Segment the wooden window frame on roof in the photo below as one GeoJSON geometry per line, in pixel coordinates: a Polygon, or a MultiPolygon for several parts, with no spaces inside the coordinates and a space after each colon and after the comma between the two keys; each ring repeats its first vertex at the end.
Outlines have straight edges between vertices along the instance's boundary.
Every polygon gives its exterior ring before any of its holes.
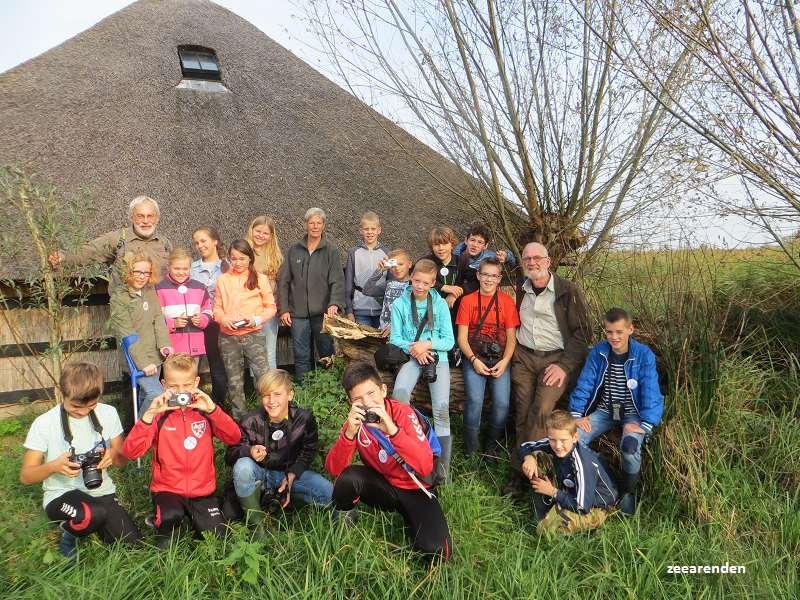
{"type": "Polygon", "coordinates": [[[187,79],[211,81],[222,82],[221,67],[215,51],[212,49],[200,46],[189,46],[186,45],[178,47],[178,54],[183,78],[187,79]],[[203,59],[213,64],[217,69],[211,69],[203,68],[203,59]],[[197,62],[199,68],[192,67],[187,65],[191,57],[197,62]]]}

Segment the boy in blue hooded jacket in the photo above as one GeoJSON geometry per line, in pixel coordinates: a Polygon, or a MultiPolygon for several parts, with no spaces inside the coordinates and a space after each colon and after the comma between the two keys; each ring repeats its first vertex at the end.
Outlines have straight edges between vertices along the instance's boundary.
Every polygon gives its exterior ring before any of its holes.
{"type": "Polygon", "coordinates": [[[606,339],[594,346],[590,352],[577,383],[570,397],[570,411],[577,420],[581,442],[586,445],[601,435],[617,427],[622,427],[620,446],[623,479],[620,486],[622,494],[619,505],[621,512],[632,515],[636,506],[636,492],[641,466],[643,445],[661,419],[664,407],[654,354],[648,346],[632,338],[633,328],[630,316],[623,308],[611,308],[603,318],[606,339]]]}

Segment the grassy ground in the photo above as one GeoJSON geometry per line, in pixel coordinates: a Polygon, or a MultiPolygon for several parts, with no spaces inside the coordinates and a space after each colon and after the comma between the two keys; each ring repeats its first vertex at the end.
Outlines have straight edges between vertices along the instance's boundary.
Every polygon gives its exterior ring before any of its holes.
{"type": "MultiPolygon", "coordinates": [[[[246,530],[235,525],[226,539],[193,540],[187,535],[169,551],[160,552],[146,544],[135,550],[105,547],[94,540],[81,543],[79,565],[70,569],[55,551],[56,533],[41,512],[41,489],[18,484],[21,444],[30,420],[0,422],[0,598],[412,598],[800,598],[800,382],[796,357],[785,350],[791,335],[779,342],[772,331],[791,331],[797,301],[784,290],[797,283],[797,274],[785,270],[779,278],[772,267],[751,272],[737,264],[687,301],[694,309],[676,305],[678,275],[674,265],[625,269],[632,290],[657,277],[662,288],[647,302],[630,303],[649,330],[643,332],[661,346],[668,392],[666,418],[648,452],[641,510],[630,520],[613,515],[598,532],[557,539],[541,538],[531,531],[529,509],[497,494],[505,478],[505,464],[490,467],[461,459],[457,447],[452,482],[439,492],[452,532],[455,554],[448,564],[424,561],[409,550],[400,517],[364,510],[356,526],[344,529],[333,525],[329,513],[304,506],[273,520],[265,543],[252,542],[246,530]],[[725,565],[744,565],[745,574],[669,574],[669,565],[725,565]],[[741,315],[719,310],[719,306],[746,305],[761,296],[759,321],[745,310],[748,335],[731,326],[741,315]],[[681,327],[666,328],[670,316],[687,320],[681,327]],[[778,295],[764,281],[779,283],[778,295]]],[[[321,425],[322,447],[329,447],[346,412],[334,371],[317,373],[296,393],[298,403],[313,407],[321,425]]],[[[112,472],[121,497],[140,524],[151,509],[146,487],[150,472],[129,467],[112,472]]],[[[613,301],[600,295],[608,270],[587,283],[596,306],[613,301]]]]}

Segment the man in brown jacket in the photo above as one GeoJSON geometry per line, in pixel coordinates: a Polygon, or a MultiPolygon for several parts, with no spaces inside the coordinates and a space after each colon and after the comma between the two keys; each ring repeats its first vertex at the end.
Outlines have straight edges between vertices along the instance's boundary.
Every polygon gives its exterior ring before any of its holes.
{"type": "MultiPolygon", "coordinates": [[[[574,378],[580,373],[591,339],[586,303],[581,287],[550,271],[551,261],[547,250],[542,244],[533,242],[526,245],[522,254],[522,262],[525,278],[518,286],[516,295],[521,324],[517,332],[517,345],[513,355],[511,375],[515,417],[516,449],[524,442],[537,440],[546,437],[545,421],[574,378]]],[[[505,491],[509,493],[521,488],[527,482],[521,477],[519,459],[515,450],[511,455],[513,471],[505,491]]]]}
{"type": "Polygon", "coordinates": [[[157,234],[156,229],[160,216],[159,206],[155,200],[147,196],[138,196],[131,201],[129,208],[131,225],[108,232],[89,242],[73,253],[55,252],[50,255],[49,260],[53,268],[63,265],[83,265],[97,262],[106,264],[110,266],[108,289],[109,296],[124,279],[125,257],[140,254],[148,255],[153,259],[156,276],[156,280],[160,280],[166,272],[168,256],[173,247],[169,240],[157,234]]]}

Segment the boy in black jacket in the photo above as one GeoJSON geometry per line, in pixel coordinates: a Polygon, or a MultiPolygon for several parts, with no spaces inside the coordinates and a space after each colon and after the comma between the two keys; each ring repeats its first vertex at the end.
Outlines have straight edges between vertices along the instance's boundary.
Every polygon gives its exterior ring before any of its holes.
{"type": "Polygon", "coordinates": [[[330,504],[333,486],[325,477],[308,469],[318,449],[318,434],[316,421],[310,410],[292,405],[293,391],[291,376],[284,370],[272,369],[260,378],[257,387],[262,399],[262,408],[247,414],[240,422],[242,436],[239,444],[230,446],[226,453],[226,462],[233,467],[234,485],[242,507],[246,511],[248,522],[256,526],[260,534],[264,514],[262,510],[262,490],[266,504],[288,506],[291,492],[298,494],[308,503],[324,505],[330,504]]]}
{"type": "Polygon", "coordinates": [[[602,525],[617,499],[617,490],[612,477],[596,453],[580,443],[575,419],[566,411],[554,410],[547,419],[547,438],[534,442],[524,443],[519,450],[523,473],[530,481],[538,533],[571,533],[595,529],[602,525]]]}

